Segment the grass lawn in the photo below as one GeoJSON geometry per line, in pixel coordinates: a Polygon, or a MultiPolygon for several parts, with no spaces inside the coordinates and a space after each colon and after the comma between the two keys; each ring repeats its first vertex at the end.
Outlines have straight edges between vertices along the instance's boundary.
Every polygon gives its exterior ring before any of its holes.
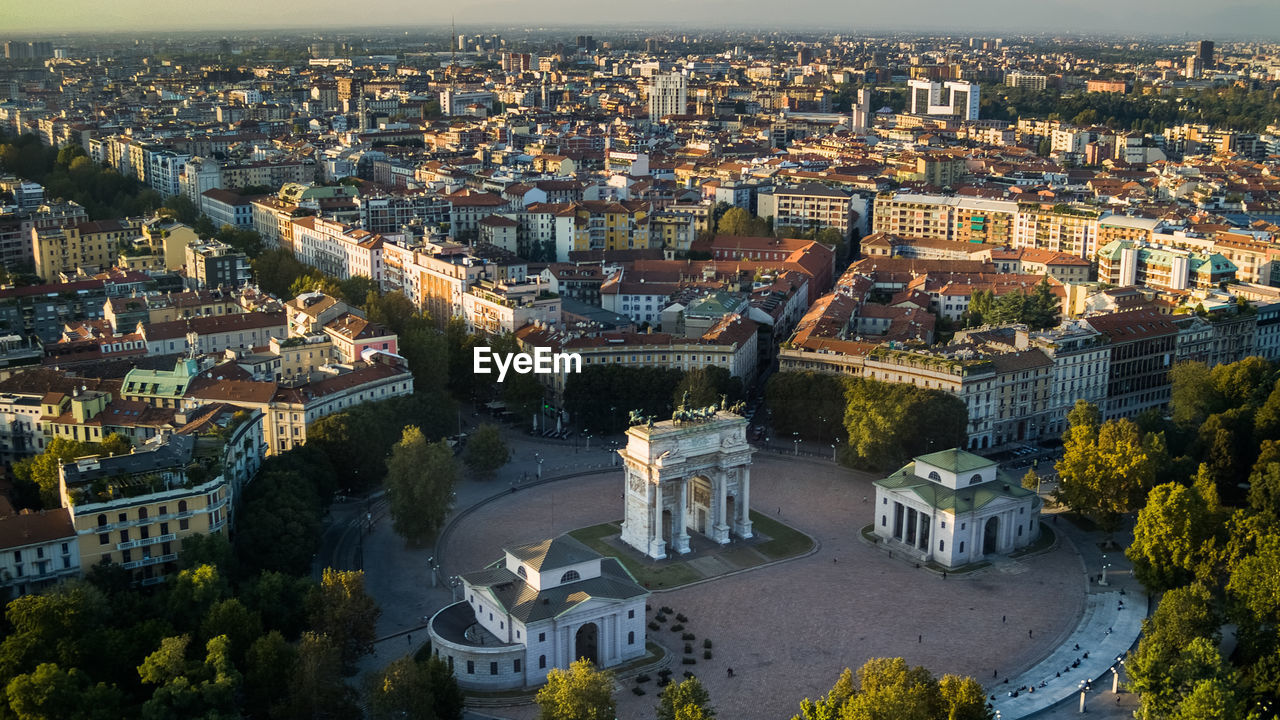
{"type": "Polygon", "coordinates": [[[751,511],[750,516],[754,530],[768,536],[769,540],[754,548],[772,560],[777,560],[801,554],[811,549],[814,544],[810,537],[756,511],[751,511]]]}
{"type": "Polygon", "coordinates": [[[620,553],[603,539],[619,533],[621,527],[616,523],[605,523],[572,531],[568,534],[603,555],[617,558],[641,585],[649,589],[672,588],[702,579],[702,575],[682,562],[669,562],[649,564],[628,555],[620,553]]]}
{"type": "Polygon", "coordinates": [[[1010,558],[1016,558],[1040,552],[1045,550],[1052,546],[1055,540],[1056,536],[1054,532],[1048,525],[1041,521],[1040,526],[1040,534],[1035,542],[1023,549],[1010,553],[1010,558]]]}

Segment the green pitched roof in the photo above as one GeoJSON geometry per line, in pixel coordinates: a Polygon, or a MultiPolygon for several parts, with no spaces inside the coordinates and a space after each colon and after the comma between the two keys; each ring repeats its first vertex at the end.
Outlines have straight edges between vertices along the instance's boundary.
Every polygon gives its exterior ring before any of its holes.
{"type": "Polygon", "coordinates": [[[876,485],[888,489],[909,490],[926,503],[937,510],[960,514],[981,508],[1000,498],[1023,499],[1036,493],[1023,487],[1006,473],[998,472],[995,480],[955,490],[915,475],[915,462],[905,466],[888,477],[875,481],[876,485]]]}
{"type": "Polygon", "coordinates": [[[930,453],[915,459],[958,475],[967,472],[996,465],[997,462],[957,448],[930,453]]]}

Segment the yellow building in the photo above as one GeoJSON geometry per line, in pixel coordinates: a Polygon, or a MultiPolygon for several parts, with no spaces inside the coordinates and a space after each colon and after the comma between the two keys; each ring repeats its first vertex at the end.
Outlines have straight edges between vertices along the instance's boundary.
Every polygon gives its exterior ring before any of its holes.
{"type": "Polygon", "coordinates": [[[119,245],[140,236],[139,223],[128,219],[88,222],[65,228],[31,229],[36,274],[48,281],[56,281],[59,273],[66,272],[74,273],[77,268],[88,270],[108,267],[113,264],[118,254],[119,245]]]}
{"type": "MultiPolygon", "coordinates": [[[[236,412],[220,406],[211,410],[224,419],[218,432],[201,432],[198,426],[191,432],[158,437],[128,454],[109,457],[88,456],[60,466],[59,489],[62,504],[71,512],[83,572],[101,563],[117,563],[130,572],[135,582],[144,585],[156,584],[177,570],[177,556],[186,537],[221,532],[230,525],[239,489],[257,472],[263,453],[261,413],[236,412]]],[[[208,416],[192,425],[208,426],[208,416]]]]}
{"type": "Polygon", "coordinates": [[[649,247],[648,203],[637,201],[586,201],[573,204],[576,213],[575,250],[610,250],[643,249],[649,247]]]}
{"type": "Polygon", "coordinates": [[[180,270],[184,267],[186,260],[186,248],[191,243],[200,241],[198,235],[189,227],[170,218],[160,217],[145,223],[141,229],[141,237],[135,240],[119,253],[117,265],[125,269],[146,272],[159,272],[180,270]]]}

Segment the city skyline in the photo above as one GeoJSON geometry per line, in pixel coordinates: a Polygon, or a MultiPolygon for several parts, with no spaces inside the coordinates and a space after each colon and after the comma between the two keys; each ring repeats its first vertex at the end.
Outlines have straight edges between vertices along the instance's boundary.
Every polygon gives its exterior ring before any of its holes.
{"type": "Polygon", "coordinates": [[[238,0],[213,0],[200,6],[162,5],[146,0],[121,0],[106,7],[83,0],[62,1],[11,8],[0,22],[0,33],[190,30],[251,31],[277,29],[368,28],[392,25],[414,29],[446,27],[451,18],[461,26],[523,24],[533,27],[567,27],[593,25],[635,25],[746,29],[775,28],[837,32],[936,32],[1043,33],[1046,27],[1065,34],[1089,33],[1111,35],[1168,35],[1213,34],[1224,38],[1277,37],[1275,30],[1260,35],[1258,28],[1280,28],[1280,5],[1262,0],[1225,0],[1212,6],[1188,0],[1134,0],[1119,5],[1098,0],[1040,7],[1000,0],[978,0],[962,4],[931,0],[919,0],[887,6],[859,4],[853,7],[830,0],[801,0],[783,7],[758,0],[711,0],[693,5],[668,1],[642,4],[553,0],[535,5],[507,0],[480,0],[457,6],[387,0],[352,17],[349,4],[335,0],[300,3],[261,4],[238,0]]]}

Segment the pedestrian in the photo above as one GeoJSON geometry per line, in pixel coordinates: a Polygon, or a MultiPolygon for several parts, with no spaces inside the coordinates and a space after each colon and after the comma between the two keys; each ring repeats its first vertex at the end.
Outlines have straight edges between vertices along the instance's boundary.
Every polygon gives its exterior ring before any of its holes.
{"type": "Polygon", "coordinates": [[[920,635],[918,635],[918,643],[922,643],[922,634],[920,635]]]}
{"type": "Polygon", "coordinates": [[[1033,637],[1033,632],[1030,628],[1028,631],[1028,637],[1031,638],[1033,637]]]}
{"type": "Polygon", "coordinates": [[[412,635],[410,634],[406,634],[407,644],[411,645],[412,643],[412,635]]]}
{"type": "Polygon", "coordinates": [[[1007,621],[1007,616],[1002,615],[1002,623],[1006,623],[1007,621]]]}
{"type": "Polygon", "coordinates": [[[942,573],[942,579],[944,579],[944,581],[947,577],[947,572],[944,570],[942,573]]]}
{"type": "Polygon", "coordinates": [[[993,671],[993,678],[998,678],[998,669],[994,670],[993,671]]]}
{"type": "Polygon", "coordinates": [[[734,677],[734,673],[733,669],[730,667],[728,668],[727,669],[727,677],[731,678],[734,677]]]}
{"type": "Polygon", "coordinates": [[[838,559],[834,557],[833,558],[833,564],[836,564],[838,561],[838,559]]]}

